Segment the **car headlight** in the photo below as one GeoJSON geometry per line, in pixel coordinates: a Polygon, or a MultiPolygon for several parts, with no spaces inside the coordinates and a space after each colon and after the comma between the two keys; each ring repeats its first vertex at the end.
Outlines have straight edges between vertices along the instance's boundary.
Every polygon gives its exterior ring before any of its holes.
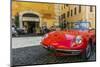
{"type": "Polygon", "coordinates": [[[82,43],[82,37],[80,36],[76,36],[75,41],[76,44],[78,44],[82,43]]]}

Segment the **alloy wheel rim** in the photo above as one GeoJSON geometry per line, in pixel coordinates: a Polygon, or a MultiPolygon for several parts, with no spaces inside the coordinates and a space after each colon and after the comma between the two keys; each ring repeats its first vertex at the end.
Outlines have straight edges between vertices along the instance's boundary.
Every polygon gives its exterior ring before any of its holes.
{"type": "Polygon", "coordinates": [[[86,56],[88,59],[91,53],[91,49],[89,44],[88,43],[86,50],[86,56]]]}

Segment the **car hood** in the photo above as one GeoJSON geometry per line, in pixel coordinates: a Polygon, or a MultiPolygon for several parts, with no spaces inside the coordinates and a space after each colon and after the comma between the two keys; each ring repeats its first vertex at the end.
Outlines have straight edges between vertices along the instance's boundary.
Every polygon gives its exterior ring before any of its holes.
{"type": "Polygon", "coordinates": [[[75,40],[75,38],[78,34],[79,36],[81,32],[82,34],[82,32],[75,30],[77,31],[73,30],[67,30],[65,31],[56,31],[48,33],[48,37],[44,38],[42,42],[48,45],[51,45],[57,47],[59,46],[64,47],[72,47],[72,44],[75,40]]]}

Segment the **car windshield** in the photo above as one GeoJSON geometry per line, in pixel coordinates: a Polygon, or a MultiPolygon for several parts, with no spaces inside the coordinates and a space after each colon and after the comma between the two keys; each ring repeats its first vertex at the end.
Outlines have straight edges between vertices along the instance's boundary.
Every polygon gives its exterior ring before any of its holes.
{"type": "Polygon", "coordinates": [[[75,23],[73,28],[75,29],[82,30],[88,30],[89,28],[89,23],[87,22],[78,22],[76,23],[75,23]]]}

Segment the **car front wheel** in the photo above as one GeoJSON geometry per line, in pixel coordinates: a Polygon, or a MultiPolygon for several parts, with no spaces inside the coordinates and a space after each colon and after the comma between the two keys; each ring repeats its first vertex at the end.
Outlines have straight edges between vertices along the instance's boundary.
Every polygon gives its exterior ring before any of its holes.
{"type": "Polygon", "coordinates": [[[85,60],[89,59],[92,53],[92,48],[91,43],[88,43],[86,48],[83,54],[82,53],[82,58],[85,60]]]}

